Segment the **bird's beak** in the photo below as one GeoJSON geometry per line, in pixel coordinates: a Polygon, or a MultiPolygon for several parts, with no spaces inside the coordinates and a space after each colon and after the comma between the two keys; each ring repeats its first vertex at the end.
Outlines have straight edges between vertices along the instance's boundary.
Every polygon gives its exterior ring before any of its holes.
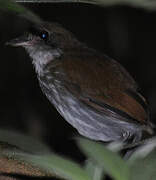
{"type": "Polygon", "coordinates": [[[30,44],[30,41],[26,35],[22,35],[24,36],[21,36],[12,40],[11,40],[8,42],[6,42],[6,45],[14,46],[15,47],[22,46],[26,46],[30,44]]]}

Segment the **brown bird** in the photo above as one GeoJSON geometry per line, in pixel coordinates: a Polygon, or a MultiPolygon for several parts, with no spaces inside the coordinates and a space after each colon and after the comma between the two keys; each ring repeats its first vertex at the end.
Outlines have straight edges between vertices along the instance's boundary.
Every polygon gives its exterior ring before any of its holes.
{"type": "Polygon", "coordinates": [[[116,61],[101,53],[100,53],[93,49],[89,48],[84,44],[77,40],[73,34],[66,30],[61,25],[54,23],[49,23],[45,22],[41,24],[31,27],[27,33],[20,37],[9,42],[8,44],[15,46],[20,46],[24,47],[31,57],[41,88],[49,100],[63,117],[67,121],[74,127],[77,129],[80,134],[89,138],[106,142],[119,140],[124,141],[132,140],[134,142],[139,141],[142,137],[142,133],[146,131],[150,132],[151,128],[151,124],[149,120],[149,112],[148,105],[145,99],[138,91],[138,87],[136,83],[127,71],[116,61]]]}

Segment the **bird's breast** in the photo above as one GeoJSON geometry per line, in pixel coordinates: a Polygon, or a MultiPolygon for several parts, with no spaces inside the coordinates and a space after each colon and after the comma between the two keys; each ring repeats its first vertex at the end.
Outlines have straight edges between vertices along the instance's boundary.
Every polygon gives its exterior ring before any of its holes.
{"type": "Polygon", "coordinates": [[[81,133],[79,134],[84,134],[84,128],[90,130],[88,129],[93,129],[93,126],[88,121],[89,118],[88,117],[85,121],[84,118],[82,121],[82,117],[85,118],[86,116],[89,117],[89,113],[85,110],[83,106],[79,101],[77,98],[76,98],[66,90],[66,89],[61,83],[61,81],[54,79],[50,79],[51,83],[47,83],[48,79],[47,77],[45,78],[39,78],[40,85],[43,92],[47,97],[48,99],[54,106],[64,119],[74,127],[81,133]]]}

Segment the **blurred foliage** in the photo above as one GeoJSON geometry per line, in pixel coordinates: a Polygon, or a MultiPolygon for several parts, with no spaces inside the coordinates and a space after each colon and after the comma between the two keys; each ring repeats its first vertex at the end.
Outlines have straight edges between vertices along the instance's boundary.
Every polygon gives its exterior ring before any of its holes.
{"type": "Polygon", "coordinates": [[[100,178],[105,176],[103,169],[104,168],[102,168],[92,159],[87,159],[84,166],[86,171],[92,178],[92,180],[100,180],[102,179],[100,178]]]}
{"type": "Polygon", "coordinates": [[[48,2],[53,3],[63,3],[68,2],[79,3],[83,3],[94,4],[102,6],[119,5],[130,5],[143,8],[150,10],[155,10],[156,8],[156,1],[152,0],[45,0],[24,0],[0,0],[0,9],[3,11],[8,11],[16,14],[20,16],[22,16],[32,22],[37,23],[41,23],[41,21],[42,21],[40,17],[29,10],[27,9],[23,6],[15,2],[22,2],[27,3],[25,2],[31,3],[29,2],[38,3],[48,2]]]}
{"type": "Polygon", "coordinates": [[[20,135],[17,133],[11,131],[5,130],[0,130],[0,142],[7,142],[9,144],[14,145],[14,146],[19,148],[20,150],[24,150],[25,152],[34,153],[46,154],[50,152],[50,149],[44,144],[31,137],[26,136],[21,134],[20,135]]]}
{"type": "MultiPolygon", "coordinates": [[[[42,169],[51,173],[51,174],[55,173],[57,175],[55,176],[62,177],[63,179],[72,180],[92,180],[92,179],[86,171],[78,164],[72,161],[62,157],[53,153],[45,155],[34,155],[23,153],[16,153],[16,152],[12,155],[18,159],[22,159],[24,161],[31,163],[42,169]]],[[[8,154],[11,155],[13,154],[8,154]]]]}
{"type": "Polygon", "coordinates": [[[19,16],[21,16],[27,19],[32,22],[39,23],[41,22],[41,18],[40,20],[39,16],[35,15],[34,13],[27,9],[23,6],[19,5],[21,4],[16,3],[12,0],[0,0],[0,10],[2,11],[6,11],[14,13],[19,16]]]}
{"type": "MultiPolygon", "coordinates": [[[[0,142],[0,175],[12,176],[12,174],[24,175],[30,177],[56,177],[60,179],[75,180],[103,180],[106,174],[113,178],[115,180],[139,180],[137,179],[146,180],[152,180],[156,179],[156,172],[155,168],[156,164],[156,139],[149,139],[146,143],[139,147],[135,151],[135,158],[133,158],[133,153],[131,158],[127,161],[121,158],[119,154],[110,150],[114,146],[104,146],[103,144],[99,143],[86,139],[82,138],[78,138],[77,141],[78,145],[83,153],[85,154],[87,159],[88,159],[84,165],[80,165],[80,164],[56,154],[52,152],[44,153],[31,153],[27,152],[27,149],[31,149],[32,143],[27,143],[28,148],[21,150],[16,143],[9,144],[8,142],[0,142]],[[146,152],[143,157],[141,150],[146,152]],[[154,147],[149,149],[149,146],[154,147]]],[[[16,133],[16,137],[19,136],[17,141],[23,141],[20,134],[16,133]]],[[[12,137],[12,133],[10,134],[8,130],[8,136],[12,137]]]]}
{"type": "Polygon", "coordinates": [[[0,130],[0,134],[1,138],[0,143],[0,179],[6,180],[10,180],[15,179],[13,180],[20,179],[24,180],[24,177],[38,177],[36,178],[43,177],[56,177],[55,173],[54,172],[52,173],[46,170],[41,169],[39,166],[35,166],[31,163],[27,161],[23,161],[21,158],[16,158],[16,157],[14,153],[27,153],[31,155],[34,154],[43,154],[48,153],[50,152],[47,147],[47,146],[42,143],[39,142],[33,138],[25,136],[21,134],[11,132],[2,130],[0,130]],[[41,146],[42,148],[42,153],[41,152],[41,146]],[[32,142],[34,142],[33,146],[32,142]]]}
{"type": "Polygon", "coordinates": [[[26,2],[43,3],[47,2],[48,3],[64,3],[68,2],[69,4],[69,2],[78,3],[83,3],[94,4],[102,6],[106,6],[119,5],[128,5],[138,7],[144,8],[150,10],[155,10],[156,8],[156,1],[154,0],[14,0],[17,2],[26,2]]]}
{"type": "Polygon", "coordinates": [[[79,145],[85,154],[90,158],[97,162],[100,167],[103,167],[104,171],[106,172],[117,180],[128,180],[129,173],[128,168],[124,161],[116,154],[105,148],[103,148],[103,145],[96,143],[96,147],[94,142],[85,140],[83,139],[79,139],[78,142],[79,145]]]}

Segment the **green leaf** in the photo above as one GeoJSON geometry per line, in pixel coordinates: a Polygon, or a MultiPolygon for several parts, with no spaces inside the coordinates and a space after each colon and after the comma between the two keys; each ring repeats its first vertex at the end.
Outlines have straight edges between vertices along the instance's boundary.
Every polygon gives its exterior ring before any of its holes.
{"type": "Polygon", "coordinates": [[[87,156],[94,160],[102,167],[103,167],[104,171],[105,172],[109,174],[109,175],[117,180],[128,180],[129,178],[129,168],[125,161],[121,159],[120,156],[113,152],[109,150],[104,146],[101,144],[85,139],[79,138],[78,141],[78,143],[80,147],[86,155],[87,156]]]}
{"type": "Polygon", "coordinates": [[[127,161],[130,167],[131,175],[131,180],[139,180],[137,179],[146,180],[155,180],[156,178],[156,173],[155,169],[156,165],[156,137],[152,137],[154,138],[147,139],[137,148],[128,161],[127,161]]]}
{"type": "Polygon", "coordinates": [[[43,154],[50,153],[50,151],[48,147],[44,144],[31,137],[23,135],[22,134],[13,132],[8,130],[4,130],[0,129],[0,142],[5,142],[11,145],[13,145],[22,150],[28,152],[37,154],[39,153],[43,154]]]}
{"type": "Polygon", "coordinates": [[[40,17],[34,14],[34,13],[27,9],[23,6],[16,3],[12,0],[0,0],[0,10],[9,12],[14,13],[27,19],[32,22],[36,23],[40,23],[43,21],[39,18],[40,17]]]}
{"type": "Polygon", "coordinates": [[[137,159],[132,165],[131,163],[130,173],[131,171],[131,180],[155,180],[156,178],[156,150],[155,150],[148,155],[146,157],[137,159]]]}
{"type": "Polygon", "coordinates": [[[44,170],[46,170],[50,173],[55,173],[57,177],[58,176],[64,178],[68,180],[92,180],[90,176],[84,171],[80,165],[72,161],[59,156],[55,154],[43,155],[32,155],[26,154],[14,153],[15,157],[17,158],[25,161],[39,167],[40,168],[44,170]]]}
{"type": "Polygon", "coordinates": [[[143,158],[145,157],[156,148],[156,137],[152,137],[152,138],[144,140],[143,142],[142,140],[142,144],[137,144],[139,145],[137,149],[135,150],[131,156],[128,161],[129,164],[133,164],[133,162],[137,161],[137,159],[143,158]]]}
{"type": "Polygon", "coordinates": [[[103,168],[99,166],[96,162],[90,159],[88,159],[87,161],[86,159],[85,165],[85,169],[92,178],[94,180],[103,180],[104,174],[103,168]]]}

